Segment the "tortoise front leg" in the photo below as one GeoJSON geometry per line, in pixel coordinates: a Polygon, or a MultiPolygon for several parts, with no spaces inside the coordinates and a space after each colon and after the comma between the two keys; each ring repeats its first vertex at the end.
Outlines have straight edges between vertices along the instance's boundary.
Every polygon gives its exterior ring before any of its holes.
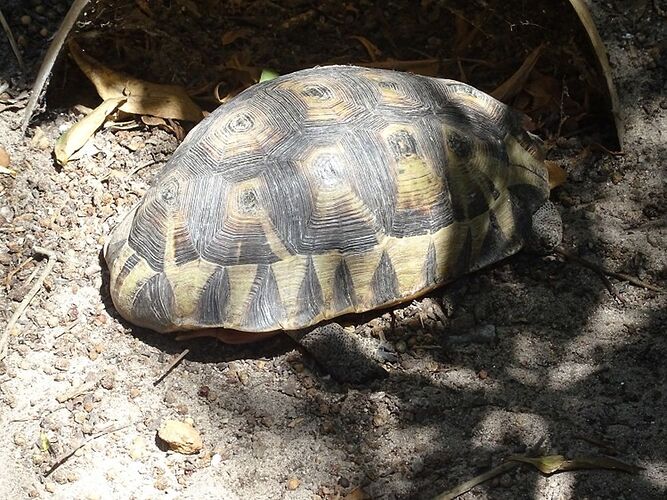
{"type": "Polygon", "coordinates": [[[387,344],[378,340],[349,333],[337,323],[329,323],[307,331],[285,332],[293,339],[304,348],[307,354],[311,355],[322,368],[340,382],[359,383],[372,379],[378,378],[388,375],[380,363],[385,362],[393,362],[397,360],[397,356],[387,344]]]}

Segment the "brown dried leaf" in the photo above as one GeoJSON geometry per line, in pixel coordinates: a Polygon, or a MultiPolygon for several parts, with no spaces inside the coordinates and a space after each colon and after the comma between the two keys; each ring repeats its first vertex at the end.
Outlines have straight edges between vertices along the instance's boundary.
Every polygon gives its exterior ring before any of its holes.
{"type": "Polygon", "coordinates": [[[149,115],[196,122],[202,119],[202,111],[190,98],[182,86],[157,84],[140,80],[128,75],[111,70],[83,52],[76,42],[69,40],[68,45],[71,53],[78,65],[95,86],[98,93],[104,100],[121,97],[125,99],[124,104],[118,109],[128,113],[143,115],[149,115]]]}
{"type": "Polygon", "coordinates": [[[520,67],[515,73],[492,92],[491,95],[502,102],[506,102],[517,94],[523,89],[524,85],[538,60],[545,45],[541,44],[532,51],[526,58],[520,67]]]}
{"type": "Polygon", "coordinates": [[[546,160],[545,163],[548,172],[549,186],[552,190],[557,187],[562,185],[566,183],[567,177],[567,173],[558,163],[554,161],[546,160]]]}
{"type": "Polygon", "coordinates": [[[601,456],[597,457],[580,457],[572,459],[567,459],[561,455],[550,455],[535,458],[531,458],[523,456],[514,456],[509,458],[509,460],[527,463],[533,466],[543,473],[549,475],[558,472],[589,469],[606,469],[619,470],[630,473],[636,473],[642,469],[636,466],[622,462],[613,458],[601,456]]]}
{"type": "Polygon", "coordinates": [[[623,135],[624,129],[621,114],[619,100],[613,80],[606,49],[601,39],[592,17],[589,9],[584,0],[570,0],[570,1],[587,33],[605,78],[614,117],[619,144],[623,149],[623,135]]]}
{"type": "Polygon", "coordinates": [[[370,59],[374,62],[378,60],[378,59],[382,57],[382,51],[374,44],[366,38],[362,36],[354,35],[349,37],[358,41],[363,45],[368,54],[370,59]]]}
{"type": "Polygon", "coordinates": [[[99,127],[100,128],[109,115],[113,113],[126,101],[126,97],[114,97],[106,100],[85,117],[75,124],[62,135],[60,137],[56,143],[54,150],[57,162],[61,165],[65,165],[72,155],[82,148],[99,127]]]}

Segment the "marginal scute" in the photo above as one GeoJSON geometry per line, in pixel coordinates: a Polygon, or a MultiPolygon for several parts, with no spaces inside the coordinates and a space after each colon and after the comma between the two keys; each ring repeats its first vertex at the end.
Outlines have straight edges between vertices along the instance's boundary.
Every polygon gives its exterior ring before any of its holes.
{"type": "Polygon", "coordinates": [[[393,264],[386,251],[383,251],[380,260],[371,280],[371,287],[373,298],[373,305],[379,305],[385,303],[392,302],[399,295],[398,280],[393,264]]]}
{"type": "Polygon", "coordinates": [[[219,267],[207,281],[200,295],[198,303],[198,315],[203,325],[219,325],[224,323],[227,317],[227,311],[230,299],[230,283],[228,274],[225,267],[219,267]]]}
{"type": "Polygon", "coordinates": [[[333,307],[336,312],[346,311],[354,307],[357,303],[356,293],[350,271],[344,259],[342,257],[336,267],[332,286],[333,290],[333,307]]]}
{"type": "Polygon", "coordinates": [[[324,300],[321,286],[317,276],[312,257],[310,255],[307,260],[306,270],[297,295],[297,306],[296,321],[300,323],[308,323],[320,313],[324,305],[324,300]]]}
{"type": "Polygon", "coordinates": [[[262,331],[275,325],[279,325],[285,318],[285,311],[273,272],[270,266],[266,265],[261,265],[257,267],[257,273],[252,287],[249,294],[249,301],[243,322],[245,327],[253,330],[262,331]]]}
{"type": "Polygon", "coordinates": [[[172,323],[173,317],[172,313],[175,299],[171,286],[164,274],[159,273],[149,279],[140,289],[134,298],[133,307],[133,321],[140,325],[156,325],[163,328],[168,328],[172,323]]]}
{"type": "Polygon", "coordinates": [[[518,251],[526,240],[533,212],[548,199],[548,182],[539,141],[522,129],[519,115],[489,96],[463,83],[377,69],[335,66],[301,71],[253,86],[226,103],[195,127],[160,173],[154,186],[113,232],[103,253],[110,269],[111,296],[119,312],[130,321],[160,331],[206,328],[221,328],[255,332],[304,328],[340,315],[397,304],[518,251]]]}

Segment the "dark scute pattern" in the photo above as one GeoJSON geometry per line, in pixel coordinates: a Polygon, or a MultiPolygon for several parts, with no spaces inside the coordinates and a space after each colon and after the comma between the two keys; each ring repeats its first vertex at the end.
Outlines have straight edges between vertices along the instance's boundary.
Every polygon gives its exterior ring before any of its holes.
{"type": "Polygon", "coordinates": [[[451,200],[451,204],[454,220],[461,222],[466,221],[484,213],[488,211],[489,207],[487,196],[500,196],[492,180],[484,173],[478,170],[473,169],[470,164],[457,162],[448,169],[446,176],[451,200]]]}
{"type": "Polygon", "coordinates": [[[120,251],[123,247],[126,242],[122,239],[118,239],[107,246],[104,257],[105,261],[108,263],[115,261],[120,251]]]}
{"type": "Polygon", "coordinates": [[[429,242],[429,246],[424,264],[423,270],[424,280],[424,287],[428,287],[436,284],[438,276],[437,275],[437,260],[436,249],[433,241],[429,242]]]}
{"type": "Polygon", "coordinates": [[[324,304],[324,300],[321,286],[317,276],[315,267],[311,255],[307,260],[306,271],[297,296],[298,303],[297,320],[303,323],[307,323],[320,313],[324,304]]]}
{"type": "Polygon", "coordinates": [[[132,310],[133,310],[133,321],[140,325],[160,331],[160,327],[167,327],[173,324],[172,312],[174,307],[174,296],[173,291],[168,280],[162,272],[150,278],[141,288],[134,299],[132,310]]]}
{"type": "Polygon", "coordinates": [[[400,158],[410,157],[417,154],[417,145],[416,140],[407,130],[400,130],[389,136],[389,142],[395,157],[400,158]]]}
{"type": "Polygon", "coordinates": [[[373,295],[373,302],[375,306],[395,300],[399,295],[398,290],[399,286],[397,277],[393,265],[389,256],[386,251],[383,251],[381,258],[371,280],[371,288],[373,295]]]}
{"type": "Polygon", "coordinates": [[[453,264],[451,269],[445,271],[447,277],[452,278],[461,276],[467,273],[471,270],[472,236],[471,228],[468,228],[465,235],[465,240],[456,259],[453,264]]]}
{"type": "Polygon", "coordinates": [[[225,321],[226,317],[230,294],[230,281],[226,268],[222,267],[214,272],[207,282],[201,294],[198,305],[198,317],[202,324],[209,325],[221,325],[225,321]]]}
{"type": "Polygon", "coordinates": [[[173,235],[174,241],[174,249],[176,265],[181,265],[198,259],[200,256],[193,244],[190,234],[185,226],[179,225],[175,230],[173,235]]]}
{"type": "Polygon", "coordinates": [[[460,160],[464,160],[468,159],[472,155],[473,147],[469,139],[465,136],[455,131],[450,131],[447,136],[447,143],[450,149],[460,160]]]}
{"type": "Polygon", "coordinates": [[[281,259],[272,251],[267,239],[264,229],[260,223],[247,223],[241,226],[224,223],[218,233],[214,235],[202,252],[202,257],[211,262],[225,266],[249,264],[271,264],[281,259]]]}
{"type": "Polygon", "coordinates": [[[541,207],[546,200],[546,195],[534,186],[526,184],[515,185],[509,186],[510,195],[514,203],[520,206],[526,214],[521,217],[530,219],[535,212],[541,207]]]}
{"type": "Polygon", "coordinates": [[[127,259],[118,275],[117,280],[117,286],[120,287],[126,278],[132,270],[138,263],[140,261],[140,257],[135,252],[127,259]]]}
{"type": "Polygon", "coordinates": [[[407,237],[435,232],[444,227],[446,227],[454,222],[454,215],[451,207],[451,203],[444,193],[439,198],[438,202],[429,209],[424,210],[418,209],[409,209],[397,210],[394,214],[389,234],[395,237],[407,237]]]}
{"type": "Polygon", "coordinates": [[[180,182],[175,173],[170,178],[164,179],[162,183],[149,190],[134,217],[128,239],[129,246],[141,256],[154,271],[159,272],[163,271],[166,243],[166,223],[173,215],[176,209],[181,207],[180,182]]]}
{"type": "Polygon", "coordinates": [[[251,329],[264,330],[268,328],[280,329],[279,322],[283,321],[285,316],[285,310],[281,300],[276,280],[271,267],[267,265],[259,265],[257,268],[256,276],[249,295],[250,301],[244,318],[242,321],[245,328],[251,329]]]}
{"type": "Polygon", "coordinates": [[[356,295],[350,271],[344,259],[341,259],[335,270],[333,284],[333,296],[334,302],[333,306],[336,311],[341,311],[356,305],[357,303],[356,295]]]}
{"type": "Polygon", "coordinates": [[[480,250],[480,255],[478,256],[474,268],[480,269],[494,262],[501,260],[507,256],[506,251],[510,242],[506,237],[500,227],[496,216],[494,212],[490,210],[489,215],[489,227],[480,250]]]}

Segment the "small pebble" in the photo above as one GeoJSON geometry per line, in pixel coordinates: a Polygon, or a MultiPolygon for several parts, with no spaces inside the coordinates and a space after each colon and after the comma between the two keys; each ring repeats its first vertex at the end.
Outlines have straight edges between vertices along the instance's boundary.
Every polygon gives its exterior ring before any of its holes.
{"type": "Polygon", "coordinates": [[[10,163],[10,157],[6,150],[2,147],[0,145],[0,166],[7,167],[9,167],[10,163]]]}
{"type": "Polygon", "coordinates": [[[102,378],[100,381],[100,385],[105,389],[110,390],[114,388],[115,382],[115,378],[113,373],[107,372],[102,378]]]}
{"type": "Polygon", "coordinates": [[[193,427],[191,423],[172,420],[165,420],[158,431],[158,437],[169,446],[169,448],[179,453],[186,454],[194,454],[198,452],[202,449],[203,445],[202,439],[200,433],[193,427]]]}
{"type": "Polygon", "coordinates": [[[32,18],[28,15],[24,15],[20,17],[20,21],[22,25],[27,26],[31,24],[32,20],[32,18]]]}
{"type": "Polygon", "coordinates": [[[217,453],[211,457],[210,465],[211,467],[215,467],[219,465],[221,463],[222,459],[221,455],[217,453]]]}
{"type": "Polygon", "coordinates": [[[299,486],[300,485],[300,481],[296,478],[290,478],[287,483],[287,486],[288,490],[292,491],[296,490],[299,486]]]}

